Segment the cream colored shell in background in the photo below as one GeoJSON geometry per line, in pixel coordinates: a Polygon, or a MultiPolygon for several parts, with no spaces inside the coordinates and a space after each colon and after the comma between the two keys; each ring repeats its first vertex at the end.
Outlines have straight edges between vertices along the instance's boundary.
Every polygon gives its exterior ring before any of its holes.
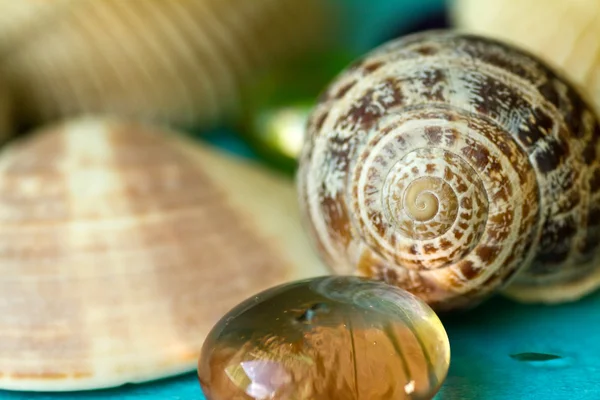
{"type": "Polygon", "coordinates": [[[290,182],[248,162],[238,160],[168,132],[158,132],[153,128],[104,120],[85,119],[43,129],[4,148],[0,156],[0,388],[50,391],[101,388],[154,379],[194,369],[205,335],[225,312],[253,293],[290,280],[326,274],[326,269],[312,251],[300,226],[295,189],[290,182]]]}
{"type": "Polygon", "coordinates": [[[519,45],[551,63],[556,67],[563,69],[571,79],[583,88],[595,102],[596,110],[600,113],[600,1],[596,0],[451,0],[454,26],[464,31],[495,37],[519,45]]]}
{"type": "Polygon", "coordinates": [[[0,68],[11,82],[20,116],[27,124],[34,125],[58,118],[89,113],[108,114],[196,127],[205,127],[221,120],[236,110],[242,85],[248,82],[260,68],[268,67],[300,52],[321,46],[325,41],[325,4],[320,0],[187,0],[173,1],[155,0],[133,1],[111,0],[55,0],[49,1],[27,0],[0,0],[0,68]]]}
{"type": "Polygon", "coordinates": [[[0,76],[0,144],[13,133],[13,111],[11,97],[8,89],[6,84],[0,76]]]}

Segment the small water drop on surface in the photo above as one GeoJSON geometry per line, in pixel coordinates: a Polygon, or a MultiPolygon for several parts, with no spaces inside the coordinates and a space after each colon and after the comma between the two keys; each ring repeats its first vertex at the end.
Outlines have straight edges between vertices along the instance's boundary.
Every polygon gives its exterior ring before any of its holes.
{"type": "Polygon", "coordinates": [[[563,358],[561,356],[552,354],[544,353],[526,352],[524,353],[511,354],[510,357],[514,359],[519,361],[536,362],[541,362],[559,359],[563,358]]]}
{"type": "Polygon", "coordinates": [[[518,361],[531,366],[543,368],[562,368],[567,367],[572,364],[573,360],[569,357],[549,353],[533,352],[526,352],[522,353],[509,354],[511,358],[518,361]]]}

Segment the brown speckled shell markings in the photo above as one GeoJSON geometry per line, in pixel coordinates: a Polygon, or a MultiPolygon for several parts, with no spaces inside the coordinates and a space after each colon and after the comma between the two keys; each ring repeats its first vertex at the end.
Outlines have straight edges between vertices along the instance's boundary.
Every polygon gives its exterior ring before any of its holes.
{"type": "Polygon", "coordinates": [[[599,122],[582,97],[560,76],[528,54],[504,44],[479,37],[447,32],[428,32],[400,39],[380,47],[344,71],[326,90],[310,118],[298,179],[301,201],[308,227],[323,257],[335,271],[375,277],[408,289],[439,309],[470,307],[505,287],[508,294],[522,301],[560,302],[578,298],[598,287],[600,280],[600,164],[598,154],[600,139],[599,122]]]}
{"type": "Polygon", "coordinates": [[[470,0],[453,0],[450,12],[452,22],[455,27],[463,31],[492,37],[516,44],[528,50],[564,71],[571,80],[589,94],[595,103],[596,111],[600,113],[600,2],[596,0],[578,0],[574,1],[554,0],[496,0],[492,1],[470,0]]]}

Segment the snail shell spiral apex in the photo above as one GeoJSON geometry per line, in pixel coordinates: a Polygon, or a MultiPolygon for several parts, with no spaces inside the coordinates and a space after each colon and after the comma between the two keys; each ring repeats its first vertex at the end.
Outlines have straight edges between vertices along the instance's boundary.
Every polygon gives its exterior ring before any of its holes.
{"type": "Polygon", "coordinates": [[[437,31],[412,35],[383,45],[349,67],[326,89],[310,118],[298,176],[300,199],[309,230],[323,258],[336,272],[357,274],[377,278],[409,290],[440,310],[470,307],[501,290],[522,301],[558,302],[578,298],[596,288],[600,282],[600,163],[598,153],[600,130],[598,120],[584,98],[556,71],[528,53],[504,43],[472,35],[437,31]]]}

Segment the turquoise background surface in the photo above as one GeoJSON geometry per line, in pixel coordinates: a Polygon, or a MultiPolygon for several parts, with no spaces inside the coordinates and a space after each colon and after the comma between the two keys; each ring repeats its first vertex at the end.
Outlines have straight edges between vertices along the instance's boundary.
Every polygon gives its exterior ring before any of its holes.
{"type": "MultiPolygon", "coordinates": [[[[443,319],[451,342],[452,360],[448,378],[436,399],[458,400],[487,399],[496,400],[533,399],[554,400],[571,399],[600,400],[600,293],[574,303],[557,306],[530,306],[518,304],[502,298],[493,299],[473,311],[443,319]],[[529,361],[522,359],[539,357],[521,355],[525,353],[547,354],[547,360],[529,361]]],[[[400,32],[412,29],[421,23],[428,13],[442,8],[443,0],[411,0],[407,1],[381,0],[345,0],[349,18],[353,23],[348,25],[348,45],[353,51],[362,52],[400,32]]],[[[145,384],[129,385],[115,389],[91,392],[48,394],[8,392],[0,391],[0,400],[57,400],[102,399],[149,400],[204,399],[194,372],[186,375],[145,384]]],[[[203,136],[204,140],[241,156],[252,157],[252,151],[231,132],[221,130],[203,136]]]]}

